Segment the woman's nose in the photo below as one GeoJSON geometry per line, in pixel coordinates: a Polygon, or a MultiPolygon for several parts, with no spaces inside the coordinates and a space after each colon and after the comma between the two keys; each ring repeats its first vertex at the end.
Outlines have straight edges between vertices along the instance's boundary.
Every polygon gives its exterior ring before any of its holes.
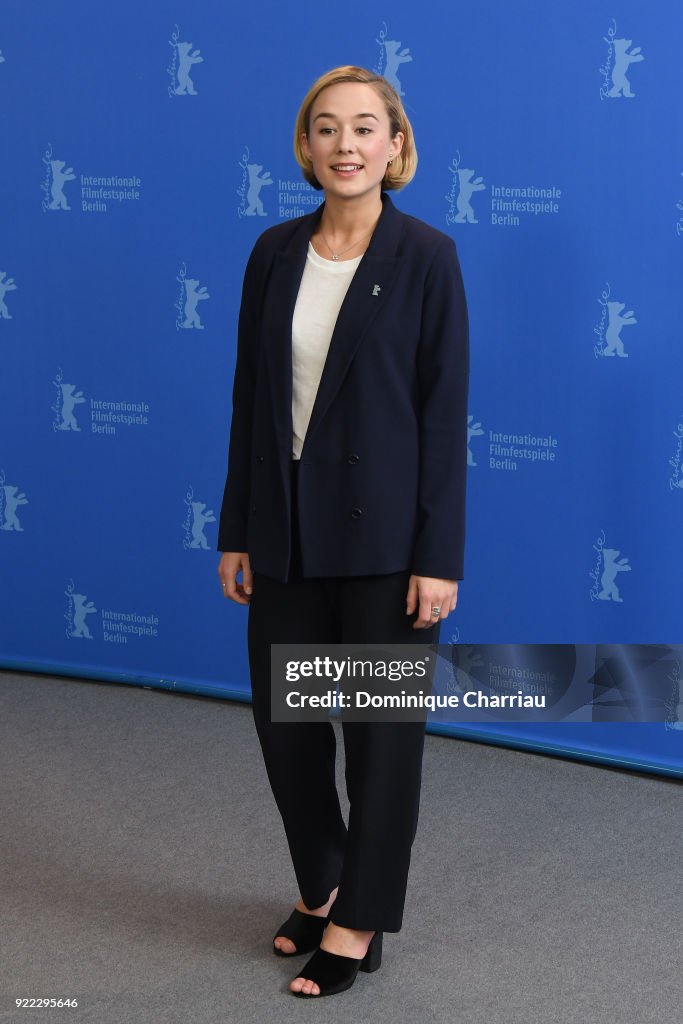
{"type": "Polygon", "coordinates": [[[338,148],[340,152],[348,152],[353,150],[355,142],[352,132],[349,130],[340,132],[338,143],[338,148]]]}

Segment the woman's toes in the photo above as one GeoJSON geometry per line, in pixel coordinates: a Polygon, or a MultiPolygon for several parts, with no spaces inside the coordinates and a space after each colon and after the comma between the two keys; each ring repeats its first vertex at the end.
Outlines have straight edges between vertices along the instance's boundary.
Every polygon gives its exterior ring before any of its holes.
{"type": "Polygon", "coordinates": [[[291,982],[290,987],[293,992],[303,992],[309,995],[319,995],[320,990],[318,984],[312,981],[301,977],[297,977],[291,982]]]}
{"type": "Polygon", "coordinates": [[[274,945],[284,953],[294,953],[296,950],[294,943],[289,939],[283,936],[275,938],[274,945]]]}

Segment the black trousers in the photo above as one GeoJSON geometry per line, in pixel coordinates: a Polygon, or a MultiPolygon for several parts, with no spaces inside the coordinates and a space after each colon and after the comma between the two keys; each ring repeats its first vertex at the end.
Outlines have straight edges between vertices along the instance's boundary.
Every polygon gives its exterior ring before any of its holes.
{"type": "MultiPolygon", "coordinates": [[[[287,584],[256,573],[249,609],[248,642],[254,719],[271,788],[282,819],[301,898],[310,910],[323,905],[336,885],[340,888],[329,919],[338,925],[354,929],[396,932],[401,930],[411,853],[418,821],[425,722],[342,722],[346,766],[345,781],[350,806],[348,828],[343,819],[335,779],[336,736],[332,722],[273,723],[270,714],[270,644],[275,643],[438,643],[439,624],[423,630],[411,629],[416,615],[405,615],[405,603],[410,571],[374,576],[303,578],[295,499],[293,506],[293,564],[287,584]]],[[[292,494],[296,495],[298,463],[293,460],[292,494]]]]}

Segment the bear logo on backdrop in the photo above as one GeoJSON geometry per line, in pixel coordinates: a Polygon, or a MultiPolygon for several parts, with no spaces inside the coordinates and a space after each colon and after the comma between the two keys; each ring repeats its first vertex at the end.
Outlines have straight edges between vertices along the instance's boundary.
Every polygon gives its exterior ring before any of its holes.
{"type": "Polygon", "coordinates": [[[64,189],[66,183],[75,180],[76,176],[72,167],[66,167],[66,161],[54,158],[51,144],[49,144],[42,158],[45,168],[44,177],[41,186],[44,196],[41,205],[44,212],[51,210],[60,210],[65,211],[70,209],[64,189]]]}
{"type": "Polygon", "coordinates": [[[638,323],[633,310],[624,311],[627,303],[612,300],[610,284],[607,283],[598,300],[601,310],[600,319],[593,329],[598,338],[598,343],[594,345],[594,357],[615,357],[627,358],[629,354],[625,350],[621,332],[624,327],[633,325],[638,323]]]}
{"type": "Polygon", "coordinates": [[[265,207],[262,193],[266,186],[277,185],[275,190],[265,193],[269,205],[271,198],[277,204],[276,215],[281,220],[293,219],[310,213],[323,202],[324,194],[316,190],[304,179],[272,179],[270,170],[264,169],[264,165],[251,158],[249,148],[245,146],[238,166],[241,172],[239,185],[236,190],[239,200],[237,211],[238,217],[267,217],[271,209],[265,207]]]}
{"type": "Polygon", "coordinates": [[[457,655],[454,654],[448,667],[448,673],[447,690],[451,693],[461,695],[470,690],[478,689],[479,684],[475,676],[475,671],[484,667],[483,659],[476,647],[459,645],[457,655]]]}
{"type": "Polygon", "coordinates": [[[683,438],[683,413],[673,432],[675,440],[675,445],[673,454],[669,461],[669,465],[672,471],[669,476],[669,486],[671,490],[683,490],[683,468],[682,464],[683,438]]]}
{"type": "Polygon", "coordinates": [[[148,427],[150,419],[150,405],[145,401],[137,400],[89,398],[74,384],[65,382],[64,375],[60,367],[52,383],[56,390],[56,399],[50,410],[54,413],[52,431],[73,432],[82,432],[75,411],[77,406],[89,403],[88,412],[89,422],[86,429],[92,434],[115,435],[123,428],[148,427]]]}
{"type": "Polygon", "coordinates": [[[183,546],[185,550],[194,549],[213,551],[214,547],[210,545],[204,533],[205,524],[218,521],[212,509],[207,509],[206,503],[195,501],[194,488],[190,485],[185,497],[185,516],[182,524],[183,536],[183,546]]]}
{"type": "Polygon", "coordinates": [[[5,299],[7,292],[16,290],[17,286],[13,278],[7,276],[7,271],[0,271],[0,318],[5,319],[13,318],[8,309],[5,299]]]}
{"type": "Polygon", "coordinates": [[[627,74],[632,64],[641,62],[645,59],[639,46],[632,47],[632,39],[617,38],[617,25],[616,20],[612,18],[612,24],[603,38],[608,48],[604,64],[600,68],[602,83],[600,87],[600,95],[601,99],[635,98],[635,94],[632,89],[627,74]]]}
{"type": "Polygon", "coordinates": [[[473,437],[484,435],[484,431],[480,422],[475,422],[473,415],[468,415],[468,420],[467,451],[467,466],[476,466],[477,464],[474,460],[473,454],[470,446],[470,442],[473,437]]]}
{"type": "Polygon", "coordinates": [[[238,217],[249,217],[258,216],[262,217],[267,215],[261,196],[262,189],[274,183],[268,170],[264,170],[263,165],[251,160],[249,149],[245,146],[241,159],[237,164],[241,169],[241,178],[237,193],[239,197],[238,217]]]}
{"type": "Polygon", "coordinates": [[[376,41],[380,49],[378,61],[374,68],[374,73],[383,76],[395,90],[400,97],[406,96],[397,73],[402,64],[412,62],[413,58],[408,47],[401,48],[401,41],[388,39],[388,32],[387,23],[383,22],[376,41]]]}
{"type": "Polygon", "coordinates": [[[474,169],[461,167],[460,162],[460,154],[458,150],[448,169],[451,176],[451,187],[445,197],[448,207],[446,218],[446,224],[465,223],[474,224],[478,223],[471,200],[474,193],[484,191],[487,187],[482,178],[474,169]]]}
{"type": "Polygon", "coordinates": [[[0,529],[9,532],[24,532],[16,510],[21,506],[28,504],[28,499],[18,486],[7,484],[4,470],[0,470],[0,529]]]}
{"type": "Polygon", "coordinates": [[[172,49],[171,60],[166,70],[171,82],[168,86],[168,97],[183,96],[194,96],[198,94],[190,73],[195,64],[202,63],[204,59],[201,55],[201,51],[193,48],[193,42],[181,41],[179,28],[175,24],[169,43],[172,49]]]}
{"type": "Polygon", "coordinates": [[[99,610],[101,619],[102,635],[101,639],[106,643],[126,645],[132,640],[159,639],[159,617],[155,614],[113,610],[109,608],[98,608],[87,594],[77,592],[74,580],[70,579],[64,592],[67,599],[67,609],[64,615],[66,622],[66,636],[70,639],[95,639],[92,629],[95,623],[88,623],[88,618],[99,610]]]}
{"type": "Polygon", "coordinates": [[[603,529],[593,546],[593,550],[598,553],[595,563],[589,573],[592,583],[589,594],[592,601],[598,600],[624,603],[617,583],[617,578],[620,573],[631,571],[632,567],[629,562],[628,557],[623,557],[620,550],[606,546],[606,536],[603,529]]]}
{"type": "Polygon", "coordinates": [[[65,382],[60,368],[53,382],[57,392],[55,403],[51,408],[55,415],[53,426],[53,431],[80,431],[75,412],[76,406],[85,403],[87,399],[82,391],[78,390],[76,385],[65,382]]]}
{"type": "MultiPolygon", "coordinates": [[[[77,209],[86,213],[107,213],[118,204],[140,201],[142,181],[140,177],[134,174],[123,175],[117,174],[96,174],[80,172],[80,180],[77,187],[80,193],[77,209]]],[[[71,210],[65,190],[66,184],[77,179],[73,167],[67,165],[65,160],[55,159],[51,143],[49,143],[42,158],[44,169],[43,177],[40,187],[43,194],[41,205],[43,212],[71,210]]]]}
{"type": "MultiPolygon", "coordinates": [[[[521,214],[531,214],[535,217],[559,214],[563,190],[555,184],[541,186],[528,182],[524,185],[490,184],[490,224],[503,227],[519,227],[522,222],[521,214]]],[[[489,188],[475,169],[461,166],[461,156],[458,150],[448,167],[452,182],[445,198],[447,205],[446,224],[478,224],[472,196],[489,188]]]]}
{"type": "Polygon", "coordinates": [[[77,593],[73,580],[70,580],[65,592],[67,599],[67,609],[65,616],[67,623],[66,634],[69,639],[94,639],[87,622],[87,617],[97,611],[95,604],[84,594],[77,593]]]}
{"type": "Polygon", "coordinates": [[[208,300],[210,296],[205,286],[200,286],[199,279],[192,279],[187,276],[187,264],[183,263],[176,277],[180,285],[179,295],[175,303],[176,317],[175,321],[176,329],[192,329],[203,330],[204,326],[201,321],[197,307],[200,301],[208,300]]]}

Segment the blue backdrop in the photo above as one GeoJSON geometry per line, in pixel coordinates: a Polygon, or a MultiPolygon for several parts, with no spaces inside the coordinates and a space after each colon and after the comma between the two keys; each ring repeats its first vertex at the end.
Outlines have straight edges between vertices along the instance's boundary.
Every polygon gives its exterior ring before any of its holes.
{"type": "MultiPolygon", "coordinates": [[[[334,11],[314,2],[241,4],[119,1],[115,6],[57,0],[39,12],[19,0],[6,0],[0,18],[1,171],[0,306],[0,558],[2,562],[2,664],[249,698],[244,609],[223,601],[216,571],[216,525],[225,473],[236,321],[243,268],[256,236],[268,225],[312,210],[322,197],[303,183],[291,149],[293,122],[302,96],[320,72],[352,62],[380,71],[399,89],[415,130],[420,162],[415,182],[394,197],[401,208],[452,234],[458,245],[470,308],[472,347],[471,421],[466,578],[442,639],[471,643],[680,643],[680,568],[683,563],[683,355],[680,346],[683,242],[682,19],[678,0],[555,3],[483,1],[476,5],[349,2],[334,11]]],[[[669,723],[464,727],[458,732],[676,771],[683,766],[681,714],[675,700],[669,723]]]]}

